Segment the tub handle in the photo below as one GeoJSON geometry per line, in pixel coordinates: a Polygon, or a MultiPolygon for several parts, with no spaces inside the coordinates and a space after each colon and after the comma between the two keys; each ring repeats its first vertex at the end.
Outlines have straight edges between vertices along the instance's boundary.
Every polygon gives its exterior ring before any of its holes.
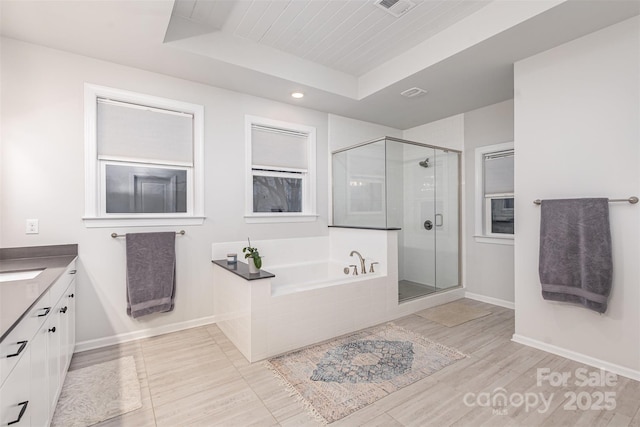
{"type": "Polygon", "coordinates": [[[357,266],[355,265],[350,265],[350,267],[353,267],[353,272],[352,274],[356,276],[358,275],[357,266]]]}
{"type": "Polygon", "coordinates": [[[369,273],[370,271],[370,273],[374,273],[375,272],[374,270],[374,266],[375,264],[379,264],[379,262],[371,262],[370,267],[369,273]]]}

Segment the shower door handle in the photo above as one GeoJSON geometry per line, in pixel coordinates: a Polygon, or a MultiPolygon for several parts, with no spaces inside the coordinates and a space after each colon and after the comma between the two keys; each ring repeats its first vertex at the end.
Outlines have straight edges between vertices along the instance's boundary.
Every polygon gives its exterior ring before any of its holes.
{"type": "Polygon", "coordinates": [[[435,217],[435,225],[436,227],[440,227],[443,226],[443,215],[441,214],[436,214],[435,217]]]}

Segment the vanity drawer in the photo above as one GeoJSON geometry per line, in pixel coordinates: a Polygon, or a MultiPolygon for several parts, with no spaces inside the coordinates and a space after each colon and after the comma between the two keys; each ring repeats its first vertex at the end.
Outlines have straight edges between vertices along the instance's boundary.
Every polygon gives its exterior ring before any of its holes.
{"type": "Polygon", "coordinates": [[[74,261],[69,264],[69,265],[65,271],[51,287],[49,290],[50,296],[50,301],[53,306],[55,306],[66,290],[72,281],[75,277],[76,271],[76,262],[74,261]]]}
{"type": "Polygon", "coordinates": [[[0,343],[0,385],[2,385],[8,376],[27,349],[36,332],[41,328],[53,308],[50,299],[49,292],[46,292],[34,306],[29,310],[18,324],[14,328],[0,343]]]}

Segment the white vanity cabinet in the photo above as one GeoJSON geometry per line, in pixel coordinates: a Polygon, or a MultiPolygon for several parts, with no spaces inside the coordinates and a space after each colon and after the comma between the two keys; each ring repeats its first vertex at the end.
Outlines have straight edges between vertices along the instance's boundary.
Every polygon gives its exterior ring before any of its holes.
{"type": "Polygon", "coordinates": [[[69,367],[75,346],[75,291],[76,283],[74,279],[64,293],[60,301],[60,321],[61,325],[60,350],[60,370],[61,378],[63,381],[69,367]]]}
{"type": "Polygon", "coordinates": [[[63,291],[51,313],[50,319],[46,327],[48,334],[48,375],[50,408],[50,417],[54,413],[57,401],[68,370],[75,345],[75,280],[72,281],[63,291]]]}
{"type": "Polygon", "coordinates": [[[0,358],[2,365],[0,389],[0,427],[9,427],[25,426],[42,427],[50,424],[75,345],[75,260],[67,268],[64,273],[46,292],[0,344],[0,358]]]}
{"type": "Polygon", "coordinates": [[[21,357],[15,365],[10,375],[8,376],[0,389],[0,426],[23,427],[37,424],[31,424],[31,414],[33,407],[30,395],[30,348],[27,348],[21,353],[21,357]]]}
{"type": "Polygon", "coordinates": [[[61,387],[59,367],[60,353],[60,339],[61,333],[60,316],[56,309],[60,309],[56,305],[45,325],[45,329],[47,333],[47,379],[43,386],[48,385],[48,401],[49,415],[53,415],[58,396],[58,391],[61,387]]]}
{"type": "Polygon", "coordinates": [[[50,419],[50,409],[48,379],[48,345],[49,333],[47,329],[43,327],[37,333],[31,343],[30,384],[30,394],[29,398],[30,404],[30,417],[32,426],[47,426],[50,419]]]}

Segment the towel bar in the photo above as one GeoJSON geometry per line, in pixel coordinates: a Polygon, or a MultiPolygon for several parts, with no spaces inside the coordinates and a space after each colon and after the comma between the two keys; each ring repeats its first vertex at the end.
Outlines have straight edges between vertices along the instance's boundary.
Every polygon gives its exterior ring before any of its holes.
{"type": "MultiPolygon", "coordinates": [[[[123,237],[127,236],[125,234],[121,235],[116,233],[111,233],[111,237],[114,238],[123,237]]],[[[178,235],[184,235],[186,234],[185,230],[181,230],[175,233],[178,235]]]]}
{"type": "MultiPolygon", "coordinates": [[[[626,199],[608,199],[609,202],[627,202],[631,204],[637,204],[639,200],[639,198],[635,196],[633,196],[626,199]]],[[[539,199],[537,199],[533,201],[534,204],[539,205],[543,202],[539,199]]]]}

